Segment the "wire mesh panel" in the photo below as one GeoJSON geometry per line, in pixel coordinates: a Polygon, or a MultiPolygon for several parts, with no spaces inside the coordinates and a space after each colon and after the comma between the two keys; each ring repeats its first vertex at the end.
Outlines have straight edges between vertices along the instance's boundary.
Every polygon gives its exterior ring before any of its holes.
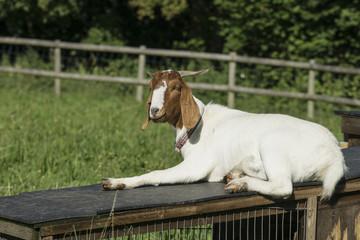
{"type": "Polygon", "coordinates": [[[108,52],[93,51],[89,51],[66,49],[62,49],[61,53],[62,71],[65,72],[85,74],[90,74],[112,76],[137,77],[138,56],[133,54],[127,54],[108,52]]]}
{"type": "Polygon", "coordinates": [[[10,66],[18,68],[36,69],[43,70],[52,70],[54,67],[53,62],[53,50],[49,48],[45,47],[33,46],[32,47],[23,45],[14,45],[0,44],[0,66],[10,66]]]}
{"type": "Polygon", "coordinates": [[[243,210],[239,210],[231,212],[225,212],[189,217],[142,223],[127,225],[115,226],[110,224],[105,228],[97,230],[91,229],[84,231],[78,231],[74,228],[73,232],[62,235],[55,236],[54,239],[111,239],[128,240],[137,239],[141,240],[170,239],[216,239],[220,240],[227,239],[251,239],[268,240],[272,239],[291,240],[296,240],[305,239],[306,233],[306,201],[289,207],[272,207],[243,210]]]}

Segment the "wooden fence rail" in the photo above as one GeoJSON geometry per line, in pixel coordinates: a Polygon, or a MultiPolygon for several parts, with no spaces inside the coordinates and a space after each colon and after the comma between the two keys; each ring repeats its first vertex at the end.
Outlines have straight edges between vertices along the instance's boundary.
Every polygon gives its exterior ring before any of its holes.
{"type": "Polygon", "coordinates": [[[0,44],[20,45],[45,47],[54,49],[54,71],[39,70],[0,66],[0,72],[7,72],[47,77],[54,78],[56,95],[60,95],[61,84],[60,79],[70,79],[100,81],[134,84],[138,85],[137,87],[136,100],[141,101],[143,93],[143,85],[148,85],[148,80],[144,79],[146,60],[146,55],[169,57],[175,57],[224,61],[229,63],[228,81],[227,85],[200,83],[192,83],[188,84],[194,89],[224,91],[228,92],[228,106],[234,107],[235,97],[234,93],[245,93],[249,94],[271,96],[292,98],[308,100],[308,117],[312,118],[314,114],[314,105],[313,101],[322,101],[356,106],[360,106],[360,100],[347,98],[320,95],[314,93],[315,77],[315,71],[321,71],[344,74],[360,74],[360,68],[351,68],[318,64],[313,60],[306,62],[301,62],[264,58],[239,56],[235,53],[225,54],[196,52],[175,50],[153,49],[144,47],[146,46],[134,47],[120,47],[90,44],[62,42],[58,40],[54,41],[18,38],[0,37],[0,44]],[[138,67],[138,74],[137,78],[118,77],[113,77],[101,75],[66,73],[61,71],[61,49],[68,49],[88,51],[134,54],[139,56],[138,67]],[[280,67],[286,67],[302,69],[309,71],[308,84],[308,93],[283,91],[244,87],[235,85],[237,63],[265,65],[280,67]]]}

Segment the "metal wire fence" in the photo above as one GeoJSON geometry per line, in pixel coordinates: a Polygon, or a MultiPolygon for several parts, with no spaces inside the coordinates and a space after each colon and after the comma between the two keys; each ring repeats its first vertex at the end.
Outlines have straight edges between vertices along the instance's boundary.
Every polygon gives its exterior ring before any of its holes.
{"type": "Polygon", "coordinates": [[[96,239],[141,240],[160,239],[164,240],[191,239],[216,239],[221,240],[250,239],[269,240],[273,239],[286,240],[297,240],[306,239],[306,223],[307,207],[306,202],[298,202],[295,206],[289,207],[271,207],[248,209],[235,210],[231,212],[223,212],[183,218],[179,218],[160,221],[140,223],[131,225],[121,226],[109,226],[105,229],[96,230],[92,229],[77,232],[75,228],[73,232],[62,235],[55,236],[54,239],[96,239]]]}

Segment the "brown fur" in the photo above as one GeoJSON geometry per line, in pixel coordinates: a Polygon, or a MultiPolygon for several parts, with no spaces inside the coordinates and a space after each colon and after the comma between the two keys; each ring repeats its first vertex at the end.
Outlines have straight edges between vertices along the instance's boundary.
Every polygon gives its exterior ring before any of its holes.
{"type": "Polygon", "coordinates": [[[151,91],[147,101],[147,116],[145,121],[142,126],[142,130],[145,130],[149,123],[150,119],[149,113],[150,109],[151,101],[152,97],[152,93],[151,91]]]}
{"type": "Polygon", "coordinates": [[[183,86],[181,90],[180,107],[181,105],[182,118],[185,128],[189,129],[194,128],[199,119],[200,111],[199,113],[199,108],[194,99],[190,87],[184,82],[183,81],[183,86]]]}

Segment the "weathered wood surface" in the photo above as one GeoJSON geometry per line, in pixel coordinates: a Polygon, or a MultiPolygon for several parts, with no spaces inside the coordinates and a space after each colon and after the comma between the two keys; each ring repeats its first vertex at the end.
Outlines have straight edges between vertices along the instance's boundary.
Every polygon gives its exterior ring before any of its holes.
{"type": "Polygon", "coordinates": [[[343,196],[336,201],[332,204],[328,204],[320,203],[318,210],[317,225],[318,230],[317,233],[317,239],[342,240],[349,239],[360,239],[360,192],[352,194],[343,196]]]}
{"type": "Polygon", "coordinates": [[[347,134],[358,135],[360,136],[360,111],[335,111],[335,114],[341,116],[342,121],[341,124],[341,128],[343,133],[347,134]]]}
{"type": "Polygon", "coordinates": [[[1,236],[1,234],[5,234],[10,236],[25,239],[36,239],[38,235],[37,231],[33,228],[17,223],[6,221],[0,219],[0,239],[2,239],[1,236]]]}
{"type": "MultiPolygon", "coordinates": [[[[293,197],[289,200],[277,200],[256,194],[247,196],[238,195],[233,198],[229,198],[218,200],[211,200],[203,202],[175,206],[157,207],[144,209],[115,212],[114,217],[112,220],[116,225],[120,225],[146,222],[191,216],[204,214],[208,213],[228,211],[239,209],[270,205],[275,204],[280,204],[288,201],[306,199],[310,197],[319,196],[322,190],[321,185],[315,186],[299,187],[295,189],[293,197]]],[[[37,227],[41,227],[41,235],[47,236],[45,235],[59,234],[65,232],[71,232],[75,225],[79,231],[89,229],[90,224],[89,220],[82,220],[75,222],[72,221],[63,223],[57,221],[53,222],[48,225],[40,224],[36,225],[37,227]]],[[[341,186],[342,190],[339,192],[346,193],[356,191],[360,191],[360,179],[358,180],[352,180],[341,186]]],[[[92,219],[92,223],[93,228],[103,228],[108,224],[109,220],[108,218],[109,214],[105,214],[92,219]]]]}
{"type": "Polygon", "coordinates": [[[342,117],[342,131],[345,133],[351,134],[358,135],[360,136],[360,117],[356,118],[352,117],[342,117]]]}
{"type": "Polygon", "coordinates": [[[316,222],[317,216],[317,212],[318,208],[317,207],[317,203],[318,201],[316,196],[312,196],[314,197],[309,197],[307,203],[306,225],[306,239],[309,240],[315,240],[316,238],[316,226],[317,226],[316,222]]]}

